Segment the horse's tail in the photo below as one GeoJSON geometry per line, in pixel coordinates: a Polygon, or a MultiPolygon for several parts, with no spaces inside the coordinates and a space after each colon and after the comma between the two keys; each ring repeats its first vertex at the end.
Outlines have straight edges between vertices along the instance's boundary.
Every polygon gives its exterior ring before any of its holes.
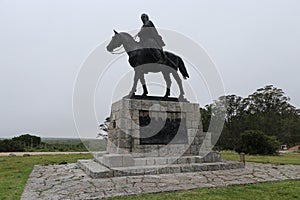
{"type": "Polygon", "coordinates": [[[184,63],[182,59],[183,58],[178,57],[178,66],[179,70],[181,73],[184,79],[190,78],[189,77],[189,76],[184,63]]]}
{"type": "Polygon", "coordinates": [[[170,66],[177,71],[179,68],[179,70],[183,77],[185,79],[189,78],[189,76],[187,70],[183,61],[182,58],[170,52],[166,51],[165,50],[165,55],[166,55],[170,65],[168,66],[170,66]]]}

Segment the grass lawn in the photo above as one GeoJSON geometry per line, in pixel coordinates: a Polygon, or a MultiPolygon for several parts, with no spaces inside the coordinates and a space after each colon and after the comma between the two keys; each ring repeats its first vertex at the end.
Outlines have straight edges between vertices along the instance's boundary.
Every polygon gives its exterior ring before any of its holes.
{"type": "MultiPolygon", "coordinates": [[[[246,162],[254,162],[263,163],[282,164],[289,164],[300,165],[300,154],[281,154],[283,155],[275,156],[269,156],[251,155],[245,155],[246,162]]],[[[240,159],[239,154],[236,153],[232,151],[221,151],[222,159],[228,160],[232,160],[239,161],[240,159]]]]}
{"type": "Polygon", "coordinates": [[[62,162],[66,162],[70,163],[75,162],[79,159],[87,159],[92,158],[92,154],[74,154],[72,155],[44,155],[40,156],[20,157],[0,157],[0,199],[3,200],[10,199],[8,200],[15,199],[20,199],[22,193],[26,184],[26,182],[32,170],[34,165],[58,164],[62,162]]]}
{"type": "MultiPolygon", "coordinates": [[[[138,196],[124,197],[115,199],[149,199],[153,200],[157,199],[161,200],[166,199],[240,199],[281,199],[300,199],[300,180],[295,181],[287,181],[240,186],[220,187],[212,189],[208,189],[206,188],[187,191],[167,193],[157,194],[149,194],[138,196]]],[[[93,157],[89,154],[76,154],[72,155],[48,155],[24,157],[0,157],[0,200],[13,199],[19,199],[22,193],[29,175],[30,175],[34,165],[57,164],[62,162],[66,162],[70,163],[75,162],[79,159],[88,159],[93,157]]],[[[300,165],[300,154],[287,154],[280,156],[250,156],[246,155],[246,161],[279,164],[296,164],[300,165]]],[[[222,158],[230,160],[239,160],[239,155],[229,151],[222,152],[222,158]]]]}
{"type": "Polygon", "coordinates": [[[113,198],[115,200],[141,200],[139,199],[148,200],[285,200],[300,199],[300,181],[284,181],[280,182],[275,182],[255,184],[248,185],[242,186],[234,186],[211,188],[204,188],[185,191],[165,193],[153,194],[148,194],[136,196],[123,197],[113,198]]]}

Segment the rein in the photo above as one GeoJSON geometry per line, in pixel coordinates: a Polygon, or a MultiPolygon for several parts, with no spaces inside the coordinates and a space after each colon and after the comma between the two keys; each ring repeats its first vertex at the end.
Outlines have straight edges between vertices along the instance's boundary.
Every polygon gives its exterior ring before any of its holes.
{"type": "MultiPolygon", "coordinates": [[[[124,54],[122,53],[126,52],[126,49],[125,51],[124,47],[123,45],[115,49],[110,53],[115,54],[124,54]],[[122,49],[123,49],[124,49],[123,51],[122,49]]],[[[137,33],[134,37],[133,35],[133,39],[136,40],[136,39],[138,36],[138,35],[137,33]]]]}
{"type": "Polygon", "coordinates": [[[120,51],[120,50],[123,49],[123,46],[120,47],[115,49],[110,53],[115,54],[122,54],[127,51],[124,50],[120,51]],[[119,51],[119,52],[118,53],[118,51],[119,51]]]}

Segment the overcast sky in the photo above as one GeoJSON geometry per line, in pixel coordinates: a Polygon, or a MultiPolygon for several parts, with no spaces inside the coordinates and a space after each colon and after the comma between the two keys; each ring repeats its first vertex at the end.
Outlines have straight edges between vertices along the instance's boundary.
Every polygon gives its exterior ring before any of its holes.
{"type": "MultiPolygon", "coordinates": [[[[131,1],[116,1],[34,0],[0,0],[0,89],[1,93],[0,104],[0,137],[10,137],[25,133],[30,133],[45,137],[78,137],[73,119],[72,108],[72,95],[74,82],[82,64],[94,49],[105,41],[111,38],[113,28],[122,31],[137,29],[141,27],[140,14],[144,12],[148,13],[155,24],[159,28],[176,31],[190,38],[204,48],[216,65],[223,80],[226,94],[236,94],[244,97],[254,92],[258,88],[270,84],[282,89],[291,99],[291,103],[299,108],[300,104],[299,80],[300,64],[300,0],[242,0],[171,1],[131,1]]],[[[99,120],[109,115],[111,101],[105,105],[95,105],[100,109],[99,120]]],[[[204,97],[199,103],[202,107],[210,101],[204,97]]],[[[127,63],[124,55],[123,63],[129,72],[132,70],[127,63]]],[[[95,137],[96,133],[87,131],[88,137],[95,137]]]]}

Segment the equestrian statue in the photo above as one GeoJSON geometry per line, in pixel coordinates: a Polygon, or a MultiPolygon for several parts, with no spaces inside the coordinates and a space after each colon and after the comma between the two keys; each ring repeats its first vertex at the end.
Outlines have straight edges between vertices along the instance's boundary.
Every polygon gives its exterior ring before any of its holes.
{"type": "Polygon", "coordinates": [[[190,78],[184,64],[183,60],[178,56],[170,52],[163,50],[165,43],[147,14],[142,14],[141,18],[143,25],[137,35],[140,41],[136,41],[134,37],[129,34],[125,32],[118,32],[114,30],[114,35],[111,40],[107,47],[107,50],[112,53],[114,53],[115,49],[123,46],[125,50],[129,57],[128,61],[133,68],[135,72],[133,85],[128,97],[134,97],[136,90],[138,81],[139,79],[143,87],[143,92],[142,96],[147,97],[148,92],[145,80],[144,75],[150,72],[154,73],[158,72],[162,72],[164,78],[167,86],[166,91],[164,97],[167,98],[170,96],[170,92],[171,82],[170,74],[172,74],[178,85],[180,92],[179,99],[184,99],[184,92],[181,79],[177,71],[179,70],[184,79],[190,78]]]}

